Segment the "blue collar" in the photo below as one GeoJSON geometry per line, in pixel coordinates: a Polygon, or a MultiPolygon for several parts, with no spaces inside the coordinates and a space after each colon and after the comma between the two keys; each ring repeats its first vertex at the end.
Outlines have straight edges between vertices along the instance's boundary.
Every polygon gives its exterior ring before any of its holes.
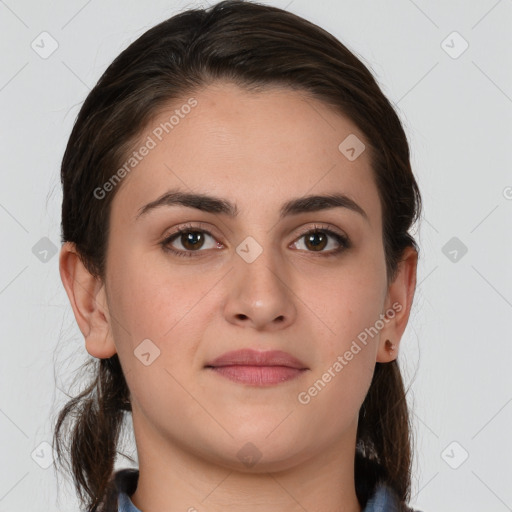
{"type": "MultiPolygon", "coordinates": [[[[115,475],[116,486],[118,493],[118,512],[142,512],[132,502],[130,498],[136,488],[139,473],[137,469],[130,468],[126,469],[118,470],[115,475]]],[[[379,483],[366,505],[363,512],[399,512],[403,509],[399,499],[395,492],[390,487],[383,483],[379,483]]]]}

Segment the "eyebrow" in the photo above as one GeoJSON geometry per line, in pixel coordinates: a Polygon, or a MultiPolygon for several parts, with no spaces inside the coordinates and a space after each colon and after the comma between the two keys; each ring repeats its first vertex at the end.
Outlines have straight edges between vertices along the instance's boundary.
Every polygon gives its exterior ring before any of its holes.
{"type": "MultiPolygon", "coordinates": [[[[239,213],[237,205],[227,200],[213,196],[199,193],[188,193],[177,190],[170,190],[155,200],[141,207],[136,217],[137,220],[155,209],[166,206],[183,206],[200,210],[205,212],[217,214],[224,214],[234,219],[239,213]]],[[[341,193],[335,193],[326,195],[313,195],[305,196],[289,200],[283,204],[280,210],[280,219],[293,215],[310,212],[314,212],[336,208],[346,208],[359,214],[369,223],[368,216],[362,207],[352,199],[346,195],[341,193]]]]}

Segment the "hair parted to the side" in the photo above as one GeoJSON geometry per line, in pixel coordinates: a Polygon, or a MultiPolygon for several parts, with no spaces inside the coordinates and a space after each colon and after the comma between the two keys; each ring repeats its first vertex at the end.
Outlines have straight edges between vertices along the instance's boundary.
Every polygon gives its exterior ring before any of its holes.
{"type": "MultiPolygon", "coordinates": [[[[105,279],[110,207],[120,184],[99,201],[93,191],[108,181],[125,159],[142,131],[163,106],[182,99],[219,80],[232,82],[250,91],[275,86],[293,88],[327,104],[352,120],[365,136],[382,208],[384,245],[388,283],[394,279],[404,249],[409,246],[419,249],[408,229],[421,217],[421,195],[410,166],[408,142],[399,118],[366,66],[334,36],[304,19],[279,8],[241,0],[226,0],[206,9],[192,9],[174,16],[144,33],[114,60],[88,95],[78,115],[64,154],[61,169],[63,192],[62,215],[62,242],[73,242],[90,274],[105,279]]],[[[67,403],[58,416],[54,432],[57,462],[64,467],[63,459],[70,459],[73,478],[78,496],[88,512],[116,511],[112,478],[120,428],[125,412],[131,411],[129,392],[117,354],[108,359],[89,361],[94,366],[95,378],[82,393],[67,403]],[[71,417],[73,425],[64,429],[71,417]]],[[[398,362],[376,363],[373,379],[359,414],[355,468],[356,494],[363,508],[376,483],[381,480],[393,488],[402,501],[405,509],[410,496],[412,452],[412,434],[405,391],[398,362]]]]}

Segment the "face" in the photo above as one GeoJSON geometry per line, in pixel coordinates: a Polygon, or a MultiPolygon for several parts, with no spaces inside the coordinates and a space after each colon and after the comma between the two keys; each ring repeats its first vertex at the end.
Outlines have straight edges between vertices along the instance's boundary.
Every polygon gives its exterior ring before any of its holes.
{"type": "Polygon", "coordinates": [[[357,417],[372,378],[382,331],[362,343],[361,333],[375,325],[388,305],[380,203],[367,151],[350,160],[338,146],[350,135],[366,141],[354,124],[320,102],[296,91],[277,89],[252,94],[227,83],[217,83],[193,95],[197,104],[186,98],[160,111],[147,127],[134,150],[147,146],[120,185],[112,204],[105,290],[113,345],[118,354],[130,389],[136,434],[178,446],[207,459],[240,469],[242,449],[263,456],[257,465],[262,471],[287,467],[341,443],[354,442],[357,417]],[[206,367],[218,356],[241,349],[286,352],[301,362],[301,369],[235,368],[220,370],[206,367]],[[212,196],[232,205],[236,213],[203,199],[201,208],[171,203],[145,207],[169,191],[212,196]],[[302,202],[280,215],[284,204],[306,197],[338,194],[348,197],[357,206],[302,202]]]}

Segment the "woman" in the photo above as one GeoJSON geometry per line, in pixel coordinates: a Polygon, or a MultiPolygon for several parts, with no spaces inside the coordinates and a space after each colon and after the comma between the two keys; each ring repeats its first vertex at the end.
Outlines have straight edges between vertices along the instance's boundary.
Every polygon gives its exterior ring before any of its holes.
{"type": "Polygon", "coordinates": [[[77,492],[88,511],[229,510],[308,510],[337,511],[410,510],[411,431],[403,383],[397,361],[398,346],[407,324],[415,290],[418,249],[408,230],[420,216],[421,197],[410,166],[408,142],[398,117],[366,67],[332,35],[303,19],[278,8],[234,0],[178,14],[146,32],[115,59],[83,104],[66,148],[61,173],[63,187],[61,277],[96,373],[89,387],[66,405],[58,417],[54,439],[59,462],[68,456],[77,492]],[[132,416],[139,468],[113,471],[119,434],[126,411],[132,416]],[[68,443],[64,448],[64,425],[71,419],[68,443]]]}

